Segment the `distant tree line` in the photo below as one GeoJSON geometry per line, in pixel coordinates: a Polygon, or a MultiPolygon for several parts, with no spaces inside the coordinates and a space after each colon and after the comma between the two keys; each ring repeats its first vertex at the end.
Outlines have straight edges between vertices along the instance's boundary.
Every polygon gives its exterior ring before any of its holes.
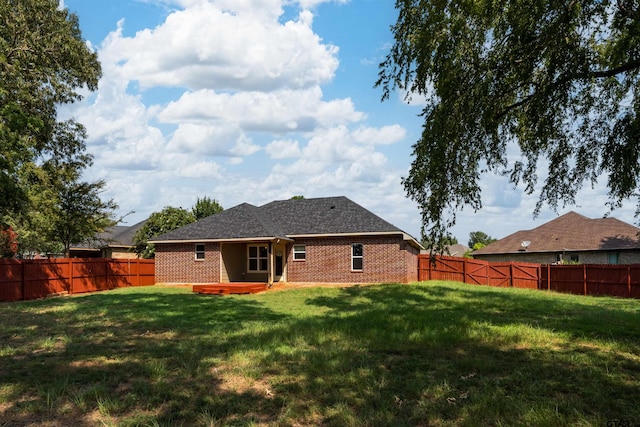
{"type": "MultiPolygon", "coordinates": [[[[446,250],[451,246],[459,243],[458,239],[454,236],[450,234],[446,234],[442,239],[436,241],[432,240],[431,236],[425,235],[423,233],[422,244],[427,249],[432,250],[436,253],[446,254],[446,250]]],[[[497,240],[484,232],[480,231],[474,231],[469,234],[468,246],[469,250],[464,256],[470,256],[471,252],[478,250],[497,240]]]]}

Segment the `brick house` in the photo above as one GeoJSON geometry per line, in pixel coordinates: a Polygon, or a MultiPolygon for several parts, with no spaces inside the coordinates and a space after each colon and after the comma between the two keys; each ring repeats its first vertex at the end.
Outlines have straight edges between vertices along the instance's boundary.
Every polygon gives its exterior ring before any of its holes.
{"type": "Polygon", "coordinates": [[[303,283],[374,283],[391,282],[408,283],[417,280],[417,261],[421,246],[416,239],[359,205],[345,197],[329,197],[275,201],[259,207],[244,203],[150,240],[155,245],[156,279],[157,283],[205,284],[247,282],[258,282],[272,284],[276,282],[303,283]]]}
{"type": "Polygon", "coordinates": [[[640,263],[640,240],[638,236],[639,228],[612,217],[592,219],[574,212],[570,212],[531,230],[521,230],[471,253],[474,258],[489,261],[518,261],[545,264],[567,263],[596,264],[629,264],[640,263]]]}

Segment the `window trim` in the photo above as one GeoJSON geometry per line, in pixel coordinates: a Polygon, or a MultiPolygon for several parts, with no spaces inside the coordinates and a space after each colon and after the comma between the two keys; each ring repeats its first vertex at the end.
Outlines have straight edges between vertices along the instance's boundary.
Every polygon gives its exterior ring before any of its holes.
{"type": "Polygon", "coordinates": [[[351,271],[354,272],[362,272],[364,269],[364,245],[361,243],[353,243],[351,246],[351,271]],[[362,255],[354,255],[354,251],[357,246],[361,246],[360,247],[362,255]],[[359,259],[361,265],[359,269],[354,267],[354,260],[359,259]]]}
{"type": "Polygon", "coordinates": [[[269,250],[268,245],[262,244],[251,244],[247,246],[247,272],[252,273],[264,273],[269,271],[269,250]],[[257,269],[251,269],[251,260],[255,259],[257,264],[257,269]],[[251,257],[250,253],[252,248],[257,248],[256,253],[256,257],[251,257]],[[266,269],[261,269],[261,260],[266,260],[266,269]],[[265,256],[263,257],[260,256],[260,248],[265,248],[265,256]]]}
{"type": "Polygon", "coordinates": [[[194,249],[194,257],[195,261],[204,261],[206,257],[206,245],[202,243],[196,243],[194,249]],[[199,250],[199,247],[202,247],[202,250],[199,250]],[[201,257],[198,256],[201,254],[201,257]]]}
{"type": "Polygon", "coordinates": [[[306,261],[306,245],[302,244],[293,245],[292,253],[293,255],[293,260],[296,261],[306,261]],[[302,255],[302,257],[297,259],[297,255],[302,255]],[[296,250],[296,248],[302,248],[302,250],[296,250]]]}

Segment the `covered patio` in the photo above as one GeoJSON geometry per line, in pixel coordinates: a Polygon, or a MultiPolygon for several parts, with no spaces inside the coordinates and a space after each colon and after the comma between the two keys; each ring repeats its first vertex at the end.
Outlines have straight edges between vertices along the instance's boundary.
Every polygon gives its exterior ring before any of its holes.
{"type": "Polygon", "coordinates": [[[221,242],[220,247],[221,268],[220,273],[220,284],[266,284],[270,287],[275,283],[286,280],[286,271],[288,244],[291,239],[271,238],[267,240],[254,239],[250,240],[221,242]]]}

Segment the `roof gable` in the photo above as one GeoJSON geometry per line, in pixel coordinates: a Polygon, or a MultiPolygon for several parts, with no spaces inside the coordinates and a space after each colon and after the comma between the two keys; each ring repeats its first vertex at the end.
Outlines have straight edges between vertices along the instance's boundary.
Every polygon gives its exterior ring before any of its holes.
{"type": "Polygon", "coordinates": [[[289,235],[330,234],[392,232],[401,232],[401,230],[346,197],[328,197],[326,198],[302,199],[292,199],[272,202],[261,207],[261,211],[272,223],[276,224],[289,235]]]}
{"type": "Polygon", "coordinates": [[[572,211],[531,230],[522,230],[510,235],[474,252],[474,255],[515,253],[524,251],[523,242],[530,242],[526,248],[526,252],[550,252],[612,250],[640,249],[640,241],[638,237],[640,229],[617,219],[609,217],[605,218],[591,219],[572,211]]]}
{"type": "Polygon", "coordinates": [[[275,201],[259,207],[244,203],[173,231],[166,233],[151,240],[153,242],[167,241],[228,240],[236,239],[285,238],[289,236],[382,233],[393,233],[404,234],[404,232],[346,197],[326,197],[328,198],[294,199],[275,201]]]}

